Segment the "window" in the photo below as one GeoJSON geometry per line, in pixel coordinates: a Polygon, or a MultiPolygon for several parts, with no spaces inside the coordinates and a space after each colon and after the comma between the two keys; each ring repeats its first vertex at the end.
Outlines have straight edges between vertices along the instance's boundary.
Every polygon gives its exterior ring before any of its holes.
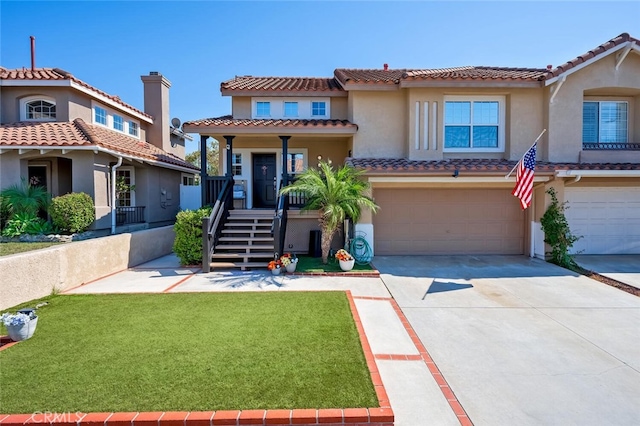
{"type": "Polygon", "coordinates": [[[34,100],[26,103],[26,120],[52,120],[56,118],[56,107],[55,103],[39,99],[41,100],[34,100]]]}
{"type": "Polygon", "coordinates": [[[312,102],[312,116],[326,116],[326,102],[314,102],[316,101],[312,102]]]}
{"type": "Polygon", "coordinates": [[[121,167],[116,170],[116,204],[118,207],[129,206],[135,206],[135,200],[133,195],[135,188],[134,168],[127,168],[121,167]]]}
{"type": "Polygon", "coordinates": [[[284,102],[284,116],[287,117],[297,117],[298,115],[298,102],[284,102]]]}
{"type": "Polygon", "coordinates": [[[304,157],[302,153],[288,153],[287,164],[287,172],[290,174],[295,174],[300,173],[304,171],[304,157]]]}
{"type": "Polygon", "coordinates": [[[194,175],[190,175],[182,174],[182,185],[185,186],[196,186],[197,184],[196,180],[194,175]]]}
{"type": "Polygon", "coordinates": [[[256,115],[259,117],[269,117],[270,115],[270,102],[257,102],[256,105],[256,115]]]}
{"type": "Polygon", "coordinates": [[[128,124],[129,130],[129,135],[137,137],[139,132],[138,129],[138,124],[135,122],[131,121],[130,120],[128,124]]]}
{"type": "Polygon", "coordinates": [[[590,101],[583,103],[583,143],[627,143],[628,115],[628,106],[627,102],[612,101],[602,101],[598,102],[590,101]]]}
{"type": "Polygon", "coordinates": [[[496,98],[482,97],[463,100],[459,97],[448,97],[457,100],[446,100],[444,108],[444,120],[445,124],[444,135],[444,149],[496,151],[502,148],[503,122],[503,114],[502,101],[496,98]]]}
{"type": "Polygon", "coordinates": [[[233,154],[232,157],[232,173],[235,177],[236,176],[242,175],[242,154],[233,154]]]}
{"type": "Polygon", "coordinates": [[[120,131],[124,131],[124,122],[122,117],[114,114],[113,117],[113,128],[116,130],[120,131]]]}
{"type": "Polygon", "coordinates": [[[99,124],[106,125],[107,123],[107,113],[105,109],[95,105],[94,110],[94,122],[99,124]]]}

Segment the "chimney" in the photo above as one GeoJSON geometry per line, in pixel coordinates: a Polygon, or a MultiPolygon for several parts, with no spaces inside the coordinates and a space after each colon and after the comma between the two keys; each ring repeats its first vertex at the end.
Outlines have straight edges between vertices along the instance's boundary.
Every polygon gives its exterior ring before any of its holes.
{"type": "Polygon", "coordinates": [[[384,71],[388,71],[388,64],[386,63],[383,64],[384,71]]]}
{"type": "Polygon", "coordinates": [[[34,36],[30,36],[31,44],[31,70],[32,72],[35,71],[35,38],[34,36]]]}
{"type": "Polygon", "coordinates": [[[153,124],[146,130],[146,136],[147,142],[170,153],[180,155],[171,145],[170,134],[169,95],[170,81],[158,72],[153,71],[147,76],[141,76],[144,88],[144,111],[153,117],[153,124]]]}

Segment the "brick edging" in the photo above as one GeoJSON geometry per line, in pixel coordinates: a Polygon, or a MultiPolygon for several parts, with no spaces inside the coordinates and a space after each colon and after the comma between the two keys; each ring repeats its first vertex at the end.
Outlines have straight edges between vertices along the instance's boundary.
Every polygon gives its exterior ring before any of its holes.
{"type": "Polygon", "coordinates": [[[10,337],[7,335],[4,335],[0,336],[0,341],[1,345],[0,347],[0,351],[4,350],[10,347],[19,343],[21,342],[19,341],[12,341],[10,337]]]}
{"type": "Polygon", "coordinates": [[[353,271],[331,272],[286,272],[285,275],[310,276],[326,276],[349,277],[361,277],[380,278],[380,273],[376,270],[369,271],[353,271]]]}

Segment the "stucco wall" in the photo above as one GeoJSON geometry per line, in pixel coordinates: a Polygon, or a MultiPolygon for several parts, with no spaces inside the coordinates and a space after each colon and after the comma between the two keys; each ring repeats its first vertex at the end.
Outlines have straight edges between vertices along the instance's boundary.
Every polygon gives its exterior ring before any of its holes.
{"type": "MultiPolygon", "coordinates": [[[[232,97],[232,116],[237,119],[251,119],[251,97],[232,97]]],[[[217,139],[223,141],[225,139],[217,139]]]]}
{"type": "Polygon", "coordinates": [[[331,119],[344,120],[348,119],[348,104],[347,97],[331,97],[330,100],[331,104],[330,108],[331,114],[331,119]]]}
{"type": "Polygon", "coordinates": [[[175,234],[172,226],[63,244],[44,249],[0,257],[0,309],[5,309],[12,306],[49,295],[53,290],[62,291],[165,255],[171,253],[175,234]]]}

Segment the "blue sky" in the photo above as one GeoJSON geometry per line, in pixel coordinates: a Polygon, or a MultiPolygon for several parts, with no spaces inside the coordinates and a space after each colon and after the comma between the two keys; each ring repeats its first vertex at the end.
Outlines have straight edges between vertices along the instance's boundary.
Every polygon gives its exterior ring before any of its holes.
{"type": "MultiPolygon", "coordinates": [[[[36,37],[36,66],[63,68],[81,79],[139,108],[143,107],[141,75],[158,70],[171,81],[171,115],[184,121],[230,114],[230,98],[220,96],[219,84],[237,75],[332,77],[334,68],[381,68],[385,62],[392,68],[433,68],[468,65],[539,67],[561,64],[624,32],[640,38],[640,1],[607,2],[549,1],[526,2],[518,1],[487,2],[483,1],[404,1],[388,2],[298,1],[260,2],[176,1],[54,1],[42,2],[1,0],[0,5],[0,64],[7,68],[30,67],[30,34],[36,37]]],[[[194,141],[187,146],[187,151],[198,149],[194,141]]]]}

